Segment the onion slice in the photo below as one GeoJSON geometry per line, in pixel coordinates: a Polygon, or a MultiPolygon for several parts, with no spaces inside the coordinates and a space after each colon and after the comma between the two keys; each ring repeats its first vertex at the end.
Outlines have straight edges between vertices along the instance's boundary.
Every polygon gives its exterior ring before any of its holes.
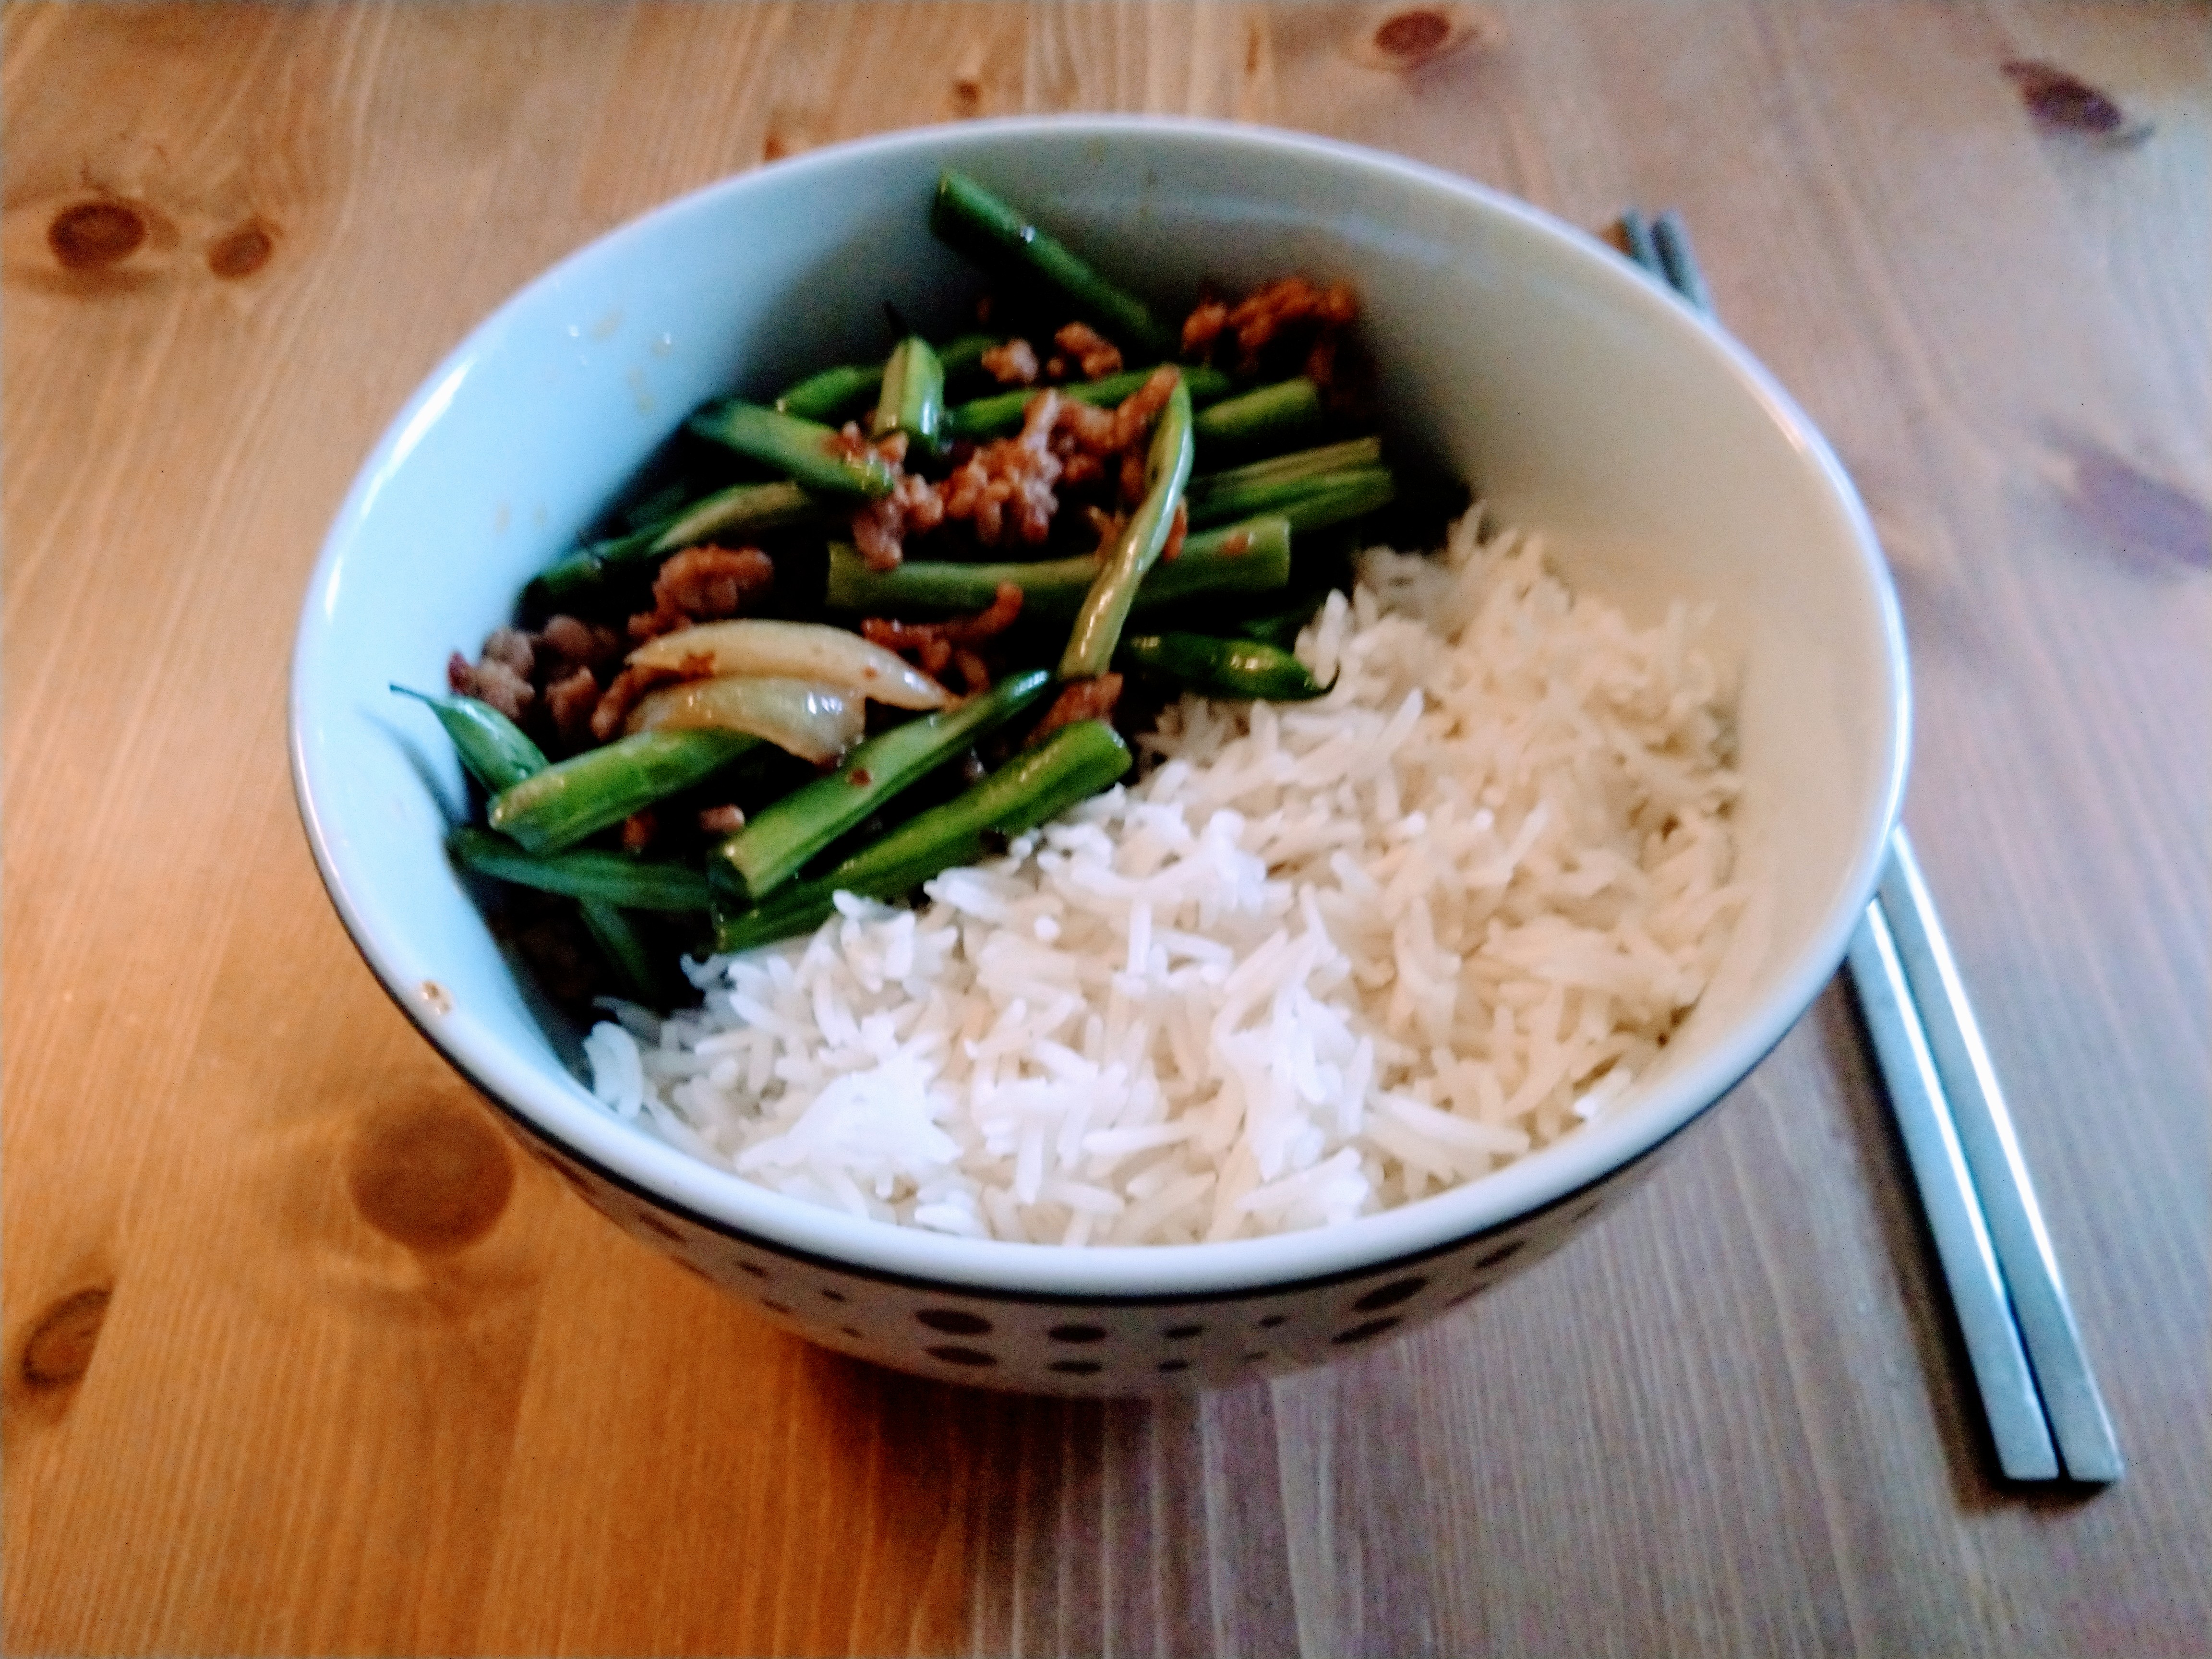
{"type": "Polygon", "coordinates": [[[842,688],[879,703],[907,709],[943,709],[958,701],[945,688],[892,653],[847,629],[825,624],[757,619],[743,619],[701,624],[659,636],[629,653],[631,665],[692,676],[721,677],[744,676],[781,677],[842,688]]]}
{"type": "Polygon", "coordinates": [[[629,716],[628,731],[714,728],[751,733],[816,764],[836,760],[864,735],[865,700],[837,686],[785,678],[742,676],[695,680],[655,690],[641,699],[629,716]]]}

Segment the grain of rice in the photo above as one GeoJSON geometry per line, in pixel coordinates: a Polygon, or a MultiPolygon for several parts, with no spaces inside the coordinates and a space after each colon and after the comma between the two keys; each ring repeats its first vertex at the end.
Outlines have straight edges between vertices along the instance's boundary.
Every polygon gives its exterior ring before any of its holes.
{"type": "Polygon", "coordinates": [[[688,966],[705,1005],[661,1023],[625,1006],[586,1040],[596,1095],[608,1109],[763,1184],[811,1201],[950,1234],[1059,1243],[1184,1243],[1334,1224],[1476,1176],[1615,1110],[1711,979],[1749,896],[1737,881],[1729,678],[1698,641],[1703,618],[1679,604],[1650,629],[1557,580],[1532,539],[1481,535],[1471,514],[1439,557],[1370,551],[1352,596],[1335,595],[1298,641],[1298,654],[1332,691],[1308,705],[1177,703],[1143,743],[1148,769],[979,866],[940,874],[912,910],[848,896],[811,939],[688,966]]]}

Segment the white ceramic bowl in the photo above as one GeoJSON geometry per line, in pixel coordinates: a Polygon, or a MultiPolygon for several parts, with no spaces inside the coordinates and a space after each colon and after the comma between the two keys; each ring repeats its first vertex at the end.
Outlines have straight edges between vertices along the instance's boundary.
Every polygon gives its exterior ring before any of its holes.
{"type": "Polygon", "coordinates": [[[1867,518],[1824,441],[1743,350],[1589,237],[1469,182],[1389,156],[1272,131],[1188,122],[1083,118],[984,123],[896,134],[818,152],[718,184],[655,210],[561,262],[487,319],[422,386],[369,457],[331,532],[307,598],[293,665],[292,762],[303,817],[332,901],[395,1001],[535,1152],[618,1224],[813,1340],[880,1362],[957,1381],[1039,1391],[1119,1394],[1228,1381],[1319,1361],[1432,1316],[1545,1253],[1769,1051],[1834,971],[1895,815],[1906,751],[1906,672],[1894,599],[1867,518]],[[951,295],[976,281],[926,229],[931,186],[945,164],[973,171],[1141,290],[1182,299],[1206,276],[1236,284],[1294,270],[1352,282],[1389,406],[1419,410],[1437,448],[1508,522],[1540,529],[1567,577],[1649,613],[1671,596],[1714,603],[1722,639],[1741,653],[1744,837],[1772,896],[1657,1068],[1602,1122],[1464,1188],[1335,1229],[1206,1246],[1073,1249],[975,1241],[875,1224],[767,1192],[607,1115],[581,1081],[580,1051],[512,969],[441,848],[465,793],[453,757],[385,688],[438,683],[447,652],[478,641],[692,405],[734,387],[762,393],[811,368],[877,349],[886,298],[924,328],[955,323],[951,295]]]}

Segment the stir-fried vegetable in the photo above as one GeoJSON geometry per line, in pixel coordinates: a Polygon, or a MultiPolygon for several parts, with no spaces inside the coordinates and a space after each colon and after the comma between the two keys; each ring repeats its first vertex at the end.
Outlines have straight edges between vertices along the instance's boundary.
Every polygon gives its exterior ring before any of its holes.
{"type": "MultiPolygon", "coordinates": [[[[1161,367],[1176,367],[1195,409],[1203,408],[1225,397],[1234,384],[1227,374],[1203,366],[1189,367],[1166,364],[1109,375],[1092,381],[1073,383],[1054,388],[1060,396],[1088,406],[1113,406],[1145,386],[1161,367]]],[[[945,431],[948,436],[976,440],[1007,435],[1020,428],[1036,391],[1024,387],[1016,391],[982,397],[954,406],[946,411],[945,431]]]]}
{"type": "Polygon", "coordinates": [[[792,885],[750,909],[716,914],[716,948],[732,951],[808,931],[830,916],[839,891],[879,898],[894,897],[948,868],[977,860],[1121,778],[1132,763],[1127,747],[1107,723],[1090,720],[1064,727],[1036,750],[1027,750],[950,803],[922,814],[817,879],[792,885]]]}
{"type": "Polygon", "coordinates": [[[729,486],[640,529],[581,549],[544,572],[526,589],[525,607],[540,614],[585,608],[602,594],[608,579],[638,571],[650,572],[666,555],[716,537],[752,538],[806,524],[824,517],[823,502],[793,482],[779,482],[729,486]]]}
{"type": "Polygon", "coordinates": [[[1209,526],[1265,514],[1285,511],[1300,501],[1352,474],[1382,471],[1380,439],[1367,437],[1302,451],[1229,470],[1193,477],[1185,494],[1192,527],[1209,526]]]}
{"type": "Polygon", "coordinates": [[[1102,560],[1100,574],[1079,613],[1059,668],[1062,678],[1088,678],[1105,672],[1144,576],[1158,560],[1171,532],[1193,463],[1192,411],[1187,388],[1178,382],[1156,428],[1146,464],[1145,500],[1102,560]]]}
{"type": "Polygon", "coordinates": [[[890,465],[872,451],[850,444],[837,429],[732,398],[713,404],[692,416],[688,429],[749,458],[783,469],[799,484],[832,495],[870,499],[889,493],[896,478],[890,465]]]}
{"type": "Polygon", "coordinates": [[[673,730],[638,733],[575,756],[511,786],[492,798],[486,813],[489,825],[531,852],[550,853],[570,846],[706,779],[761,744],[757,736],[730,730],[673,730]]]}
{"type": "Polygon", "coordinates": [[[1126,637],[1115,656],[1116,665],[1164,677],[1182,690],[1224,698],[1298,701],[1321,696],[1326,690],[1291,652],[1257,640],[1222,638],[1194,633],[1170,632],[1126,637]]]}
{"type": "Polygon", "coordinates": [[[943,240],[995,268],[1041,283],[1060,295],[1083,318],[1111,337],[1158,359],[1174,349],[1175,339],[1142,301],[1115,285],[1057,239],[1025,219],[1018,210],[965,174],[949,170],[941,175],[932,215],[932,228],[943,240]]]}
{"type": "Polygon", "coordinates": [[[1203,445],[1248,450],[1262,443],[1293,441],[1307,436],[1324,424],[1325,413],[1318,386],[1311,380],[1303,377],[1262,387],[1211,404],[1194,421],[1194,435],[1203,445]]]}
{"type": "MultiPolygon", "coordinates": [[[[1026,562],[908,562],[890,571],[873,570],[849,547],[836,544],[830,550],[824,604],[829,611],[848,614],[941,616],[977,611],[988,605],[1001,586],[1012,585],[1024,593],[1024,616],[1073,618],[1099,578],[1104,562],[1097,555],[1026,562]]],[[[1139,579],[1135,609],[1159,608],[1200,597],[1265,594],[1284,587],[1292,570],[1290,521],[1277,515],[1186,538],[1177,558],[1154,563],[1139,579]]]]}
{"type": "Polygon", "coordinates": [[[824,422],[837,420],[855,412],[878,396],[886,369],[884,363],[863,365],[839,365],[820,371],[792,386],[775,399],[773,406],[776,410],[804,419],[824,422]]]}
{"type": "MultiPolygon", "coordinates": [[[[885,363],[841,365],[814,373],[786,390],[774,400],[776,410],[817,422],[834,422],[853,416],[877,399],[887,367],[885,363]]],[[[935,349],[937,357],[947,381],[976,369],[985,352],[1000,343],[994,336],[968,333],[935,349]]]]}
{"type": "Polygon", "coordinates": [[[642,698],[629,717],[629,730],[636,733],[703,730],[752,734],[807,761],[820,763],[836,761],[861,737],[865,720],[864,699],[841,689],[808,681],[779,678],[732,676],[690,681],[651,692],[642,698]]]}
{"type": "Polygon", "coordinates": [[[659,636],[629,653],[631,666],[709,678],[746,676],[787,678],[833,686],[882,704],[908,709],[934,710],[945,708],[954,700],[942,685],[891,652],[845,629],[823,624],[758,619],[744,619],[705,623],[659,636]]]}
{"type": "Polygon", "coordinates": [[[709,908],[708,883],[703,872],[691,864],[642,860],[616,851],[581,848],[551,854],[535,854],[520,848],[507,836],[467,825],[453,831],[449,842],[456,860],[468,869],[547,891],[635,909],[694,912],[709,908]]]}
{"type": "Polygon", "coordinates": [[[860,744],[838,770],[801,788],[769,806],[720,846],[708,863],[709,878],[745,901],[758,901],[846,831],[862,823],[909,786],[965,751],[970,745],[1031,707],[1052,684],[1042,670],[1010,675],[989,692],[952,711],[910,722],[860,744]]]}
{"type": "Polygon", "coordinates": [[[945,374],[943,366],[927,341],[916,335],[902,340],[892,353],[883,374],[879,398],[871,424],[871,436],[879,439],[902,433],[923,455],[933,455],[937,449],[945,413],[945,374]]]}
{"type": "Polygon", "coordinates": [[[579,897],[577,909],[599,949],[616,971],[628,994],[634,999],[652,1003],[665,1003],[669,999],[668,975],[621,906],[596,896],[579,897]]]}
{"type": "Polygon", "coordinates": [[[1230,698],[1309,699],[1324,691],[1289,647],[1343,566],[1342,537],[1298,559],[1307,535],[1360,520],[1396,500],[1400,485],[1376,436],[1345,431],[1333,333],[1356,308],[1347,292],[1287,277],[1237,307],[1206,297],[1179,335],[1146,304],[975,180],[947,172],[930,211],[936,233],[1010,283],[993,325],[1053,318],[1049,362],[1024,338],[975,332],[934,345],[887,311],[897,337],[882,359],[810,373],[764,404],[728,396],[700,407],[606,534],[544,570],[523,596],[542,633],[505,632],[477,665],[454,659],[452,696],[422,696],[489,796],[484,823],[453,831],[451,856],[465,871],[567,896],[629,995],[665,1000],[673,977],[658,958],[663,939],[711,915],[714,945],[740,950],[814,927],[843,892],[894,899],[950,866],[981,858],[1121,776],[1133,762],[1109,720],[1124,672],[1152,685],[1230,698]],[[987,373],[1007,389],[973,396],[987,373]]]}
{"type": "Polygon", "coordinates": [[[544,769],[548,763],[539,746],[501,712],[477,699],[454,696],[433,696],[394,684],[391,690],[416,699],[433,709],[466,770],[489,792],[501,791],[544,769]]]}

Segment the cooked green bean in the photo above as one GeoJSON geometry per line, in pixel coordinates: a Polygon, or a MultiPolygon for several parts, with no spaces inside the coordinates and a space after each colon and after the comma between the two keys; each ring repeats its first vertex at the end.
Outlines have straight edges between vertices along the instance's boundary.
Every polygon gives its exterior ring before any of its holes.
{"type": "Polygon", "coordinates": [[[999,337],[984,333],[969,333],[957,337],[935,349],[948,383],[980,369],[984,354],[1002,343],[999,337]]]}
{"type": "Polygon", "coordinates": [[[895,348],[882,375],[880,392],[871,424],[871,437],[880,439],[897,432],[907,434],[916,461],[937,452],[945,411],[945,373],[941,362],[927,342],[918,336],[909,336],[895,348]]]}
{"type": "Polygon", "coordinates": [[[514,723],[471,699],[425,696],[471,773],[492,792],[483,825],[453,831],[451,855],[461,869],[569,896],[630,995],[657,1003],[676,988],[641,910],[711,914],[718,949],[744,950],[812,928],[833,913],[838,892],[895,899],[951,866],[977,861],[1123,776],[1129,750],[1105,720],[1080,720],[1027,749],[973,787],[844,856],[889,805],[914,813],[915,786],[946,770],[981,738],[1033,712],[1056,681],[1091,678],[1115,666],[1212,696],[1301,700],[1324,691],[1287,647],[1341,563],[1345,533],[1304,548],[1291,590],[1293,538],[1376,511],[1399,491],[1374,437],[1279,453],[1328,430],[1322,390],[1308,377],[1243,391],[1221,369],[1166,363],[1177,346],[1174,325],[969,176],[944,172],[930,213],[936,235],[1001,274],[1000,294],[1024,321],[1048,329],[1073,313],[1115,341],[1136,368],[1082,383],[990,391],[982,361],[998,338],[977,332],[933,345],[884,305],[896,344],[882,362],[836,366],[799,379],[768,405],[723,397],[693,411],[685,430],[747,459],[750,482],[688,500],[733,470],[676,446],[664,452],[617,533],[574,550],[525,590],[527,610],[617,618],[667,556],[710,539],[752,542],[793,564],[776,602],[810,608],[823,536],[864,501],[883,501],[902,474],[872,446],[899,438],[918,477],[941,478],[944,450],[1016,433],[1042,392],[1110,410],[1170,366],[1176,382],[1147,441],[1141,499],[1095,555],[1017,562],[958,562],[967,533],[919,544],[952,554],[873,571],[851,546],[830,544],[823,595],[829,612],[914,618],[988,611],[1009,582],[1024,595],[1020,627],[1005,641],[1018,662],[1039,660],[1053,632],[1067,629],[1055,672],[1025,669],[957,707],[907,720],[842,753],[842,764],[775,798],[726,783],[753,815],[701,860],[650,860],[613,851],[606,830],[769,748],[750,734],[712,728],[644,731],[552,765],[514,723]],[[1235,637],[1169,629],[1192,622],[1235,637]],[[1193,477],[1200,453],[1218,470],[1193,477]],[[1278,614],[1233,619],[1267,605],[1278,614]],[[1177,557],[1163,556],[1181,526],[1177,557]]]}
{"type": "Polygon", "coordinates": [[[1280,514],[1291,519],[1295,530],[1318,527],[1310,515],[1315,511],[1328,512],[1358,484],[1361,500],[1376,488],[1376,480],[1391,477],[1387,469],[1364,466],[1310,477],[1247,483],[1209,491],[1202,501],[1194,496],[1189,506],[1189,522],[1194,527],[1211,526],[1264,514],[1280,514]]]}
{"type": "Polygon", "coordinates": [[[854,415],[876,396],[885,372],[884,364],[836,365],[805,378],[775,398],[772,405],[776,410],[811,421],[832,422],[854,415]]]}
{"type": "MultiPolygon", "coordinates": [[[[1086,555],[1051,561],[981,563],[910,560],[889,571],[872,570],[854,548],[831,545],[824,605],[832,612],[884,617],[944,616],[977,612],[992,604],[1000,584],[1011,583],[1024,592],[1024,617],[1073,618],[1103,569],[1098,555],[1086,555]]],[[[1158,561],[1143,578],[1136,596],[1138,611],[1206,594],[1267,592],[1285,586],[1291,575],[1291,531],[1287,520],[1272,515],[1187,537],[1176,559],[1158,561]]]]}
{"type": "Polygon", "coordinates": [[[738,898],[757,902],[797,872],[802,865],[899,793],[1029,707],[1050,686],[1050,675],[1036,670],[1009,676],[989,691],[957,708],[910,721],[857,746],[837,772],[813,781],[763,810],[709,855],[709,879],[738,898]]]}
{"type": "Polygon", "coordinates": [[[1293,653],[1275,645],[1249,638],[1221,638],[1194,633],[1171,632],[1124,637],[1115,665],[1161,676],[1189,690],[1212,696],[1273,701],[1302,701],[1322,696],[1326,690],[1293,653]]]}
{"type": "Polygon", "coordinates": [[[651,951],[623,908],[603,899],[585,896],[578,900],[578,908],[589,933],[634,1000],[664,1007],[671,1001],[664,977],[651,951]]]}
{"type": "Polygon", "coordinates": [[[1104,721],[1085,720],[1064,727],[1036,749],[1024,751],[951,802],[919,815],[818,879],[787,885],[750,910],[716,914],[716,948],[726,951],[746,949],[809,931],[833,915],[835,896],[842,890],[878,899],[893,898],[948,868],[979,861],[1005,839],[1024,833],[1112,784],[1131,764],[1130,751],[1104,721]]]}
{"type": "Polygon", "coordinates": [[[1324,416],[1318,386],[1310,379],[1299,378],[1266,386],[1214,404],[1198,416],[1194,428],[1198,441],[1213,447],[1249,447],[1263,441],[1276,442],[1291,440],[1319,426],[1324,416]]]}
{"type": "Polygon", "coordinates": [[[1389,504],[1395,496],[1395,480],[1388,468],[1359,468],[1313,481],[1271,509],[1289,522],[1294,533],[1304,533],[1349,522],[1389,504]]]}
{"type": "Polygon", "coordinates": [[[1139,613],[1201,597],[1271,592],[1287,586],[1291,572],[1292,526],[1282,515],[1267,515],[1187,536],[1176,557],[1156,562],[1137,589],[1135,611],[1139,613]]]}
{"type": "Polygon", "coordinates": [[[581,848],[553,854],[532,854],[503,836],[472,825],[455,829],[447,840],[452,856],[466,869],[504,881],[580,899],[595,900],[629,908],[684,913],[708,911],[712,906],[704,872],[687,864],[638,860],[621,852],[581,848]]]}
{"type": "Polygon", "coordinates": [[[1326,602],[1326,590],[1305,593],[1295,605],[1268,613],[1234,620],[1231,624],[1240,636],[1288,649],[1326,602]]]}
{"type": "Polygon", "coordinates": [[[828,515],[824,504],[793,482],[738,484],[715,492],[632,533],[592,544],[539,574],[526,591],[525,605],[533,615],[583,609],[604,594],[608,580],[648,568],[668,555],[716,535],[752,538],[809,523],[828,515]]]}
{"type": "Polygon", "coordinates": [[[1177,343],[1173,332],[1161,325],[1145,304],[1109,281],[1064,244],[1024,219],[1019,211],[964,173],[951,170],[941,173],[931,217],[932,231],[951,246],[994,268],[1036,278],[1057,293],[1079,315],[1113,338],[1156,358],[1168,356],[1177,343]]]}
{"type": "Polygon", "coordinates": [[[873,499],[890,491],[896,478],[890,463],[864,447],[854,453],[836,428],[739,399],[729,398],[708,404],[693,415],[686,424],[695,434],[722,444],[749,458],[781,469],[796,482],[809,488],[840,496],[873,499]]]}
{"type": "MultiPolygon", "coordinates": [[[[546,769],[547,761],[537,744],[504,714],[472,697],[427,696],[395,685],[391,689],[420,699],[434,709],[465,764],[486,788],[498,792],[546,769]]],[[[622,908],[601,897],[580,896],[578,908],[594,941],[631,994],[643,1001],[665,1004],[668,999],[651,953],[622,908]]],[[[495,857],[504,868],[507,852],[495,842],[477,849],[477,856],[495,857]]],[[[471,862],[470,866],[496,875],[497,871],[471,862]]],[[[514,856],[530,857],[517,848],[514,856]]]]}
{"type": "Polygon", "coordinates": [[[1159,367],[1176,367],[1188,389],[1194,408],[1206,406],[1226,396],[1234,386],[1228,374],[1204,366],[1158,365],[1105,376],[1097,380],[1048,386],[1024,387],[975,398],[947,409],[945,427],[945,435],[977,441],[1008,435],[1020,429],[1030,401],[1043,390],[1053,390],[1074,401],[1101,407],[1116,404],[1143,386],[1159,367]]]}
{"type": "Polygon", "coordinates": [[[1285,453],[1226,470],[1194,475],[1185,493],[1194,526],[1202,511],[1209,514],[1206,522],[1220,522],[1251,514],[1232,514],[1223,509],[1219,503],[1246,493],[1276,485],[1310,480],[1351,469],[1370,467],[1381,465],[1382,446],[1380,437],[1368,436],[1285,453]]]}
{"type": "MultiPolygon", "coordinates": [[[[838,365],[805,378],[778,396],[772,405],[776,410],[814,421],[832,423],[856,415],[878,397],[886,367],[885,363],[838,365]]],[[[993,335],[973,333],[959,336],[935,350],[948,382],[979,368],[984,353],[1000,343],[993,335]]]]}
{"type": "Polygon", "coordinates": [[[488,790],[495,793],[544,769],[548,763],[537,744],[502,713],[473,696],[428,695],[395,684],[389,688],[396,693],[417,699],[430,708],[447,735],[465,768],[488,790]]]}
{"type": "Polygon", "coordinates": [[[1187,388],[1178,380],[1155,425],[1146,463],[1146,495],[1109,549],[1101,553],[1101,573],[1079,612],[1058,669],[1062,679],[1091,678],[1106,672],[1146,573],[1154,565],[1167,541],[1192,468],[1194,449],[1191,429],[1193,414],[1187,388]]]}
{"type": "Polygon", "coordinates": [[[532,853],[555,853],[678,791],[699,783],[732,762],[759,747],[762,740],[747,733],[705,729],[642,732],[576,755],[502,790],[489,803],[488,823],[532,853]]]}

